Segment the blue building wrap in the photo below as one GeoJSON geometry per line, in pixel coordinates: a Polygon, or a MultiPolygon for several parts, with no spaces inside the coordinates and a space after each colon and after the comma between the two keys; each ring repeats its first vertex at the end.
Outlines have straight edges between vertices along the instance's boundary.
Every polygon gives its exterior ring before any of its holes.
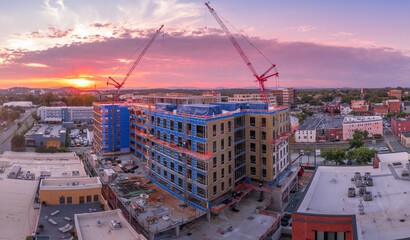
{"type": "Polygon", "coordinates": [[[116,104],[112,105],[101,105],[102,113],[102,120],[103,118],[102,127],[102,132],[103,140],[102,138],[103,145],[102,150],[103,152],[116,151],[129,151],[130,147],[130,117],[129,111],[127,106],[123,106],[116,104]],[[113,150],[112,143],[112,131],[114,131],[114,148],[113,150]],[[114,116],[112,114],[112,109],[114,106],[114,116]],[[112,116],[114,119],[112,122],[112,116]]]}

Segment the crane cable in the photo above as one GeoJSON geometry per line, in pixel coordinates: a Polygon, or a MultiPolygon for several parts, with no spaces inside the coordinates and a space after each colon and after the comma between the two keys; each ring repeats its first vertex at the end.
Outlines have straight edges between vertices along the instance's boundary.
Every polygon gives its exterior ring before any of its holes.
{"type": "Polygon", "coordinates": [[[247,41],[257,52],[267,60],[270,64],[274,65],[258,48],[249,40],[247,36],[244,35],[236,28],[227,20],[222,16],[220,15],[218,16],[221,18],[229,25],[238,33],[239,33],[239,35],[247,41]]]}
{"type": "Polygon", "coordinates": [[[119,67],[116,68],[110,76],[115,74],[125,63],[129,63],[128,62],[139,50],[149,42],[150,38],[148,38],[143,42],[144,43],[140,45],[126,60],[127,61],[122,62],[119,67]]]}

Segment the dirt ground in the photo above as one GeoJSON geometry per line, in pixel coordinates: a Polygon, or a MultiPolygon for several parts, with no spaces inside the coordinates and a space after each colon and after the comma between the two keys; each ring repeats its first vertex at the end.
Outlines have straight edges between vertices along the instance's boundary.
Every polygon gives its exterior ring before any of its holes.
{"type": "Polygon", "coordinates": [[[185,207],[179,206],[184,204],[184,201],[181,200],[169,193],[165,190],[158,186],[154,183],[144,176],[134,176],[129,179],[135,180],[143,186],[153,190],[153,192],[149,194],[148,200],[150,204],[154,205],[158,203],[162,204],[166,208],[168,208],[172,214],[174,216],[186,219],[199,216],[203,214],[203,212],[190,205],[185,207]]]}

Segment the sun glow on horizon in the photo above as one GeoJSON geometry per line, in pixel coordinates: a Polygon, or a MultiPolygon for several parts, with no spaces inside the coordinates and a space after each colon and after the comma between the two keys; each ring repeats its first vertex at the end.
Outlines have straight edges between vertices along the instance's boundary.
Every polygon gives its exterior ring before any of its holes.
{"type": "Polygon", "coordinates": [[[78,79],[71,79],[69,80],[70,82],[73,86],[73,87],[82,88],[91,87],[93,83],[94,82],[86,79],[80,78],[76,78],[78,79]]]}

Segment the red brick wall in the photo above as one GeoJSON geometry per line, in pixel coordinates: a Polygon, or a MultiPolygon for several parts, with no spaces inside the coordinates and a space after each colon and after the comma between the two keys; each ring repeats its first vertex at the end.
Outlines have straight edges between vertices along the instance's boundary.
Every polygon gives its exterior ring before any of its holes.
{"type": "Polygon", "coordinates": [[[401,133],[410,131],[410,120],[402,121],[396,121],[395,117],[394,119],[393,117],[391,120],[391,128],[394,135],[399,136],[401,133]]]}
{"type": "Polygon", "coordinates": [[[334,216],[316,215],[318,216],[299,214],[292,214],[292,240],[315,240],[315,231],[336,232],[346,232],[346,240],[353,240],[353,236],[354,232],[353,227],[353,221],[355,221],[352,216],[334,216]]]}

